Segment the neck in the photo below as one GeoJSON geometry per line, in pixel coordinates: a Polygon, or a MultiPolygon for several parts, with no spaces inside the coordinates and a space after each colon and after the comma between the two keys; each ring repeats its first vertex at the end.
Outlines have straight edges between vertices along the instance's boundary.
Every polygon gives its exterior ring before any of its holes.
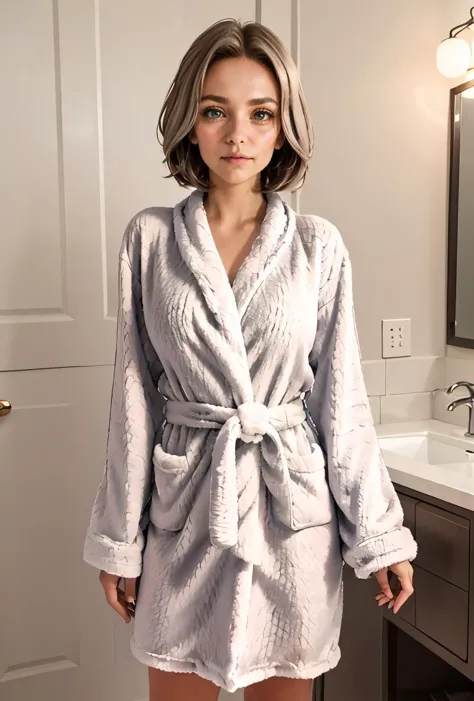
{"type": "Polygon", "coordinates": [[[266,202],[264,197],[260,192],[255,193],[249,187],[235,186],[224,187],[220,186],[215,186],[204,196],[204,205],[208,219],[212,220],[217,223],[226,224],[241,224],[261,217],[266,208],[266,202]]]}

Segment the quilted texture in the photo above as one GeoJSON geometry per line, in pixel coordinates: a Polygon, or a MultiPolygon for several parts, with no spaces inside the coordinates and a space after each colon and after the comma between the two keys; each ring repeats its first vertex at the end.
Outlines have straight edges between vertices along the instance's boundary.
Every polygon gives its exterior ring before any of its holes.
{"type": "Polygon", "coordinates": [[[340,655],[338,644],[342,607],[342,557],[362,578],[394,562],[416,557],[416,543],[402,524],[403,512],[381,457],[364,387],[353,310],[349,255],[335,226],[316,216],[297,216],[277,194],[269,194],[265,219],[250,252],[231,286],[209,229],[201,192],[194,191],[174,208],[150,208],[136,215],[127,228],[120,255],[120,307],[106,468],[96,498],[84,548],[86,562],[112,573],[132,577],[142,574],[132,645],[133,654],[145,664],[166,670],[197,673],[230,691],[272,676],[313,678],[337,665],[340,655]],[[149,526],[145,548],[143,527],[149,526]]]}

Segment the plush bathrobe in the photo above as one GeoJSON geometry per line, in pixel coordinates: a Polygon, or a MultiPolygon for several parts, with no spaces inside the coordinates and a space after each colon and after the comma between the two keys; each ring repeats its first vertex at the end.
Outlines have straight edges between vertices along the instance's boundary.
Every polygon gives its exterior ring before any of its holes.
{"type": "Polygon", "coordinates": [[[128,226],[120,253],[120,289],[117,346],[106,466],[93,509],[84,551],[85,561],[108,572],[127,577],[141,576],[132,644],[133,654],[146,665],[177,672],[195,672],[231,692],[271,676],[313,678],[337,665],[342,607],[342,564],[344,559],[362,579],[392,563],[414,558],[417,544],[402,523],[402,510],[380,454],[363,380],[353,310],[350,260],[338,229],[320,217],[296,215],[277,194],[270,194],[262,228],[231,286],[213,239],[203,205],[203,194],[195,190],[174,208],[153,207],[138,214],[128,226]]]}

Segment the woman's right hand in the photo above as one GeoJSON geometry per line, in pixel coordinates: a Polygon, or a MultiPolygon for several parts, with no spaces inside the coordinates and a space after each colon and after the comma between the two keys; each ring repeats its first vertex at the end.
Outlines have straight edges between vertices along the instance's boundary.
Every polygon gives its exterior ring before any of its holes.
{"type": "Polygon", "coordinates": [[[108,604],[123,618],[126,623],[130,623],[131,617],[134,617],[134,611],[136,599],[136,578],[124,578],[125,591],[119,588],[119,583],[122,578],[117,575],[111,574],[101,570],[99,576],[99,580],[104,590],[108,604]]]}

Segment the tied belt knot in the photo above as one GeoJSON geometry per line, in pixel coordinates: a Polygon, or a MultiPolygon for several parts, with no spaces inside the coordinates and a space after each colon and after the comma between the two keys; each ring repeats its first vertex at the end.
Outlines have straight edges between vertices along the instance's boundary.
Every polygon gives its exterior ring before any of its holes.
{"type": "Polygon", "coordinates": [[[247,402],[240,405],[237,409],[237,413],[241,427],[241,440],[247,443],[251,442],[258,443],[262,441],[263,437],[268,431],[270,416],[267,406],[261,403],[253,402],[247,402]]]}
{"type": "Polygon", "coordinates": [[[276,450],[276,459],[269,459],[267,452],[262,451],[263,460],[262,473],[265,483],[272,496],[276,513],[280,515],[282,521],[291,527],[292,521],[292,504],[290,479],[287,460],[279,433],[303,423],[307,418],[302,398],[272,407],[253,401],[245,402],[237,408],[232,408],[197,402],[167,400],[166,405],[166,421],[172,424],[198,428],[219,429],[212,452],[211,467],[210,505],[209,525],[211,543],[217,547],[227,549],[237,545],[239,540],[237,471],[236,460],[236,443],[238,439],[246,443],[260,443],[265,435],[271,440],[276,450]]]}

